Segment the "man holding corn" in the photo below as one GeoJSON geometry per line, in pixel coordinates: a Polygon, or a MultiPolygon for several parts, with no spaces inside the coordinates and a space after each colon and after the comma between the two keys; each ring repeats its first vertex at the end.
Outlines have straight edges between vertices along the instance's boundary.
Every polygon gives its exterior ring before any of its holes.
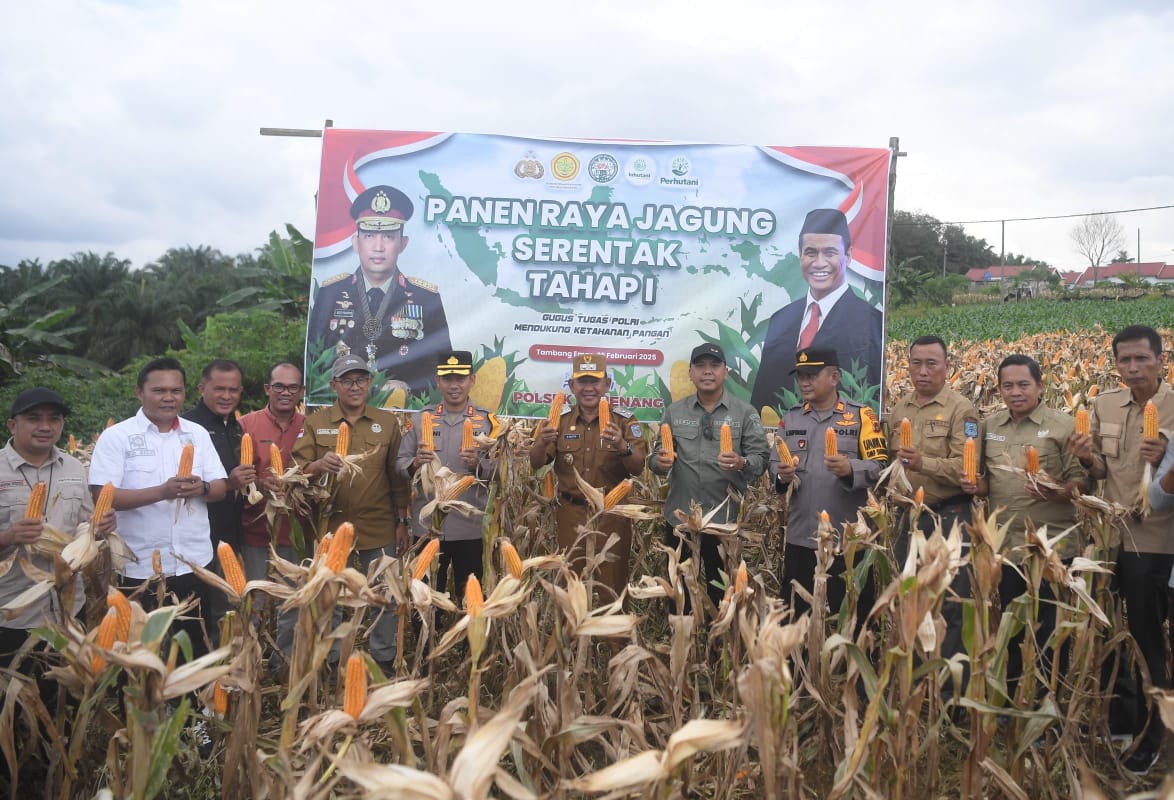
{"type": "MultiPolygon", "coordinates": [[[[468,351],[446,351],[437,355],[436,380],[442,396],[441,403],[417,413],[406,427],[399,447],[396,467],[401,477],[410,481],[424,465],[430,463],[445,467],[457,475],[473,475],[481,481],[461,495],[460,499],[484,511],[488,501],[488,491],[484,482],[489,481],[496,471],[496,460],[487,456],[488,440],[496,439],[500,431],[500,424],[494,412],[469,404],[469,395],[477,379],[472,370],[473,354],[468,351]],[[426,440],[425,431],[431,431],[431,441],[426,440]],[[425,425],[424,415],[431,417],[425,425]]],[[[453,572],[455,598],[462,601],[468,576],[476,575],[479,581],[483,579],[483,557],[482,516],[471,517],[453,511],[446,515],[439,533],[441,539],[436,591],[445,592],[449,567],[453,572]]],[[[428,500],[423,491],[415,491],[411,528],[416,537],[426,537],[430,531],[419,519],[419,512],[428,500]]]]}
{"type": "Polygon", "coordinates": [[[608,402],[605,397],[610,386],[605,355],[599,354],[581,354],[573,360],[569,385],[576,404],[563,408],[557,426],[544,424],[537,433],[529,455],[532,468],[537,469],[553,461],[559,502],[556,512],[559,547],[569,553],[573,569],[582,570],[586,555],[586,544],[581,528],[595,528],[594,552],[598,554],[612,533],[619,537],[617,544],[608,552],[606,561],[600,565],[598,580],[618,598],[627,585],[632,534],[631,521],[621,516],[606,513],[592,522],[592,512],[575,477],[576,472],[589,484],[607,493],[627,478],[642,472],[646,455],[640,424],[627,409],[607,407],[606,413],[601,410],[608,402]]]}
{"type": "MultiPolygon", "coordinates": [[[[744,495],[749,484],[763,473],[767,466],[769,449],[759,414],[754,408],[724,389],[729,372],[723,349],[716,344],[704,343],[694,348],[690,357],[689,375],[697,393],[669,405],[662,419],[661,436],[658,440],[649,465],[655,473],[668,476],[669,492],[664,507],[666,543],[673,548],[682,544],[675,530],[679,522],[675,512],[689,514],[691,502],[697,502],[706,514],[722,505],[724,510],[714,516],[713,523],[728,523],[739,519],[740,504],[733,494],[744,495]],[[665,441],[666,424],[670,441],[665,441]]],[[[707,592],[715,607],[719,606],[723,596],[719,573],[725,567],[717,534],[701,533],[700,546],[707,592]]]]}
{"type": "MultiPolygon", "coordinates": [[[[1174,392],[1163,379],[1165,363],[1160,334],[1148,326],[1134,325],[1122,329],[1111,342],[1119,376],[1126,387],[1103,392],[1092,402],[1089,434],[1074,433],[1069,444],[1094,480],[1103,480],[1103,497],[1126,507],[1140,509],[1127,519],[1117,554],[1115,585],[1124,603],[1128,628],[1145,659],[1153,686],[1167,688],[1171,683],[1167,667],[1167,640],[1163,628],[1168,612],[1167,582],[1174,564],[1174,509],[1146,514],[1140,512],[1142,496],[1149,491],[1142,477],[1159,465],[1174,427],[1174,392]]],[[[1121,696],[1132,728],[1140,743],[1124,765],[1132,771],[1146,773],[1157,759],[1164,728],[1155,711],[1147,714],[1148,699],[1140,690],[1140,676],[1135,673],[1136,687],[1117,686],[1122,695],[1134,688],[1131,696],[1121,696]]]]}
{"type": "MultiPolygon", "coordinates": [[[[331,475],[330,515],[326,525],[331,531],[344,521],[353,523],[361,571],[367,573],[370,566],[384,555],[395,556],[398,549],[406,552],[409,542],[409,524],[410,486],[394,468],[401,438],[400,424],[391,412],[370,406],[367,401],[373,375],[364,360],[353,353],[337,358],[333,365],[331,387],[338,397],[332,406],[318,409],[306,417],[303,432],[294,445],[292,456],[308,477],[331,475]],[[344,458],[362,455],[355,471],[343,478],[344,458]],[[347,444],[344,453],[338,445],[345,440],[347,444]]],[[[395,609],[382,609],[370,626],[370,653],[385,671],[393,667],[397,652],[395,609]]]]}
{"type": "MultiPolygon", "coordinates": [[[[810,348],[798,351],[794,370],[803,403],[787,411],[779,425],[780,444],[770,455],[770,470],[779,494],[792,490],[788,506],[781,586],[798,615],[810,609],[808,602],[790,587],[798,583],[809,595],[814,589],[821,512],[826,512],[837,550],[843,523],[855,521],[859,508],[868,503],[868,490],[874,485],[888,458],[887,444],[874,410],[844,399],[839,394],[840,368],[837,352],[824,348],[810,348]]],[[[842,555],[837,554],[831,563],[827,588],[828,605],[834,615],[843,603],[845,588],[842,576],[846,566],[842,555]]],[[[862,597],[858,608],[867,615],[871,603],[862,597]]]]}

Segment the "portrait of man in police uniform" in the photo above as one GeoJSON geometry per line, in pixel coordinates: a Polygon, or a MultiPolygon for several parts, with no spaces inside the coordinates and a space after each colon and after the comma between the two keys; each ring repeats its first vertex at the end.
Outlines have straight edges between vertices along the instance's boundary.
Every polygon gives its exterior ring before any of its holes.
{"type": "Polygon", "coordinates": [[[383,184],[367,188],[353,202],[350,213],[357,226],[351,242],[360,262],[357,270],[329,277],[320,284],[310,315],[309,332],[311,340],[323,342],[341,356],[351,352],[366,360],[370,370],[383,374],[384,383],[418,392],[433,384],[437,354],[451,349],[448,324],[436,284],[401,273],[397,261],[410,241],[403,228],[413,213],[413,203],[402,191],[383,184]]]}

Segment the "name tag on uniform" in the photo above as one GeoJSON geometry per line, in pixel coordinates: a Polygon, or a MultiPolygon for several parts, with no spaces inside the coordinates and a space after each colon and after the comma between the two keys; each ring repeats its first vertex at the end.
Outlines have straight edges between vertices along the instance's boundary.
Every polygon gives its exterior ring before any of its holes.
{"type": "Polygon", "coordinates": [[[569,440],[576,440],[580,438],[580,433],[566,433],[563,438],[569,440]]]}

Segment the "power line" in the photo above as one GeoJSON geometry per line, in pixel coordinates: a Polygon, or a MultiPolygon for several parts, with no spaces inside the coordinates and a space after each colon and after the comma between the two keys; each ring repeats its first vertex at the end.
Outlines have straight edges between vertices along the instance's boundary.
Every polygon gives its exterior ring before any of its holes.
{"type": "Polygon", "coordinates": [[[894,222],[893,226],[918,226],[931,224],[946,225],[960,225],[1023,221],[1035,221],[1057,219],[1064,219],[1089,216],[1097,216],[1138,212],[1156,210],[1174,209],[1174,205],[1162,205],[1160,206],[1116,210],[1110,211],[1098,211],[1042,216],[959,221],[939,221],[935,223],[921,222],[894,222]]]}

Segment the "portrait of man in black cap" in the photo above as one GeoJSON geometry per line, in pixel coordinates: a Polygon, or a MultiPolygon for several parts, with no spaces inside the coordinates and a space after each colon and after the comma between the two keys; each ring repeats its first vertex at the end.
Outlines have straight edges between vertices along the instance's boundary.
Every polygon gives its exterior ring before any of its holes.
{"type": "Polygon", "coordinates": [[[309,327],[309,338],[335,348],[336,356],[353,353],[364,359],[372,371],[384,373],[384,379],[412,391],[422,390],[434,382],[436,354],[451,349],[448,325],[437,285],[402,273],[397,262],[410,241],[403,228],[413,214],[413,202],[401,191],[388,185],[376,185],[365,190],[352,202],[351,215],[357,226],[351,242],[359,261],[359,269],[330,277],[322,282],[312,305],[309,327]]]}
{"type": "Polygon", "coordinates": [[[806,296],[783,307],[771,317],[752,391],[751,403],[759,412],[764,406],[785,409],[781,396],[783,389],[798,392],[792,373],[797,351],[811,347],[830,349],[838,352],[840,365],[858,375],[860,366],[864,366],[867,384],[875,385],[880,383],[883,336],[883,320],[881,312],[857,296],[846,281],[847,266],[851,259],[851,236],[845,215],[837,209],[815,209],[807,214],[799,236],[800,265],[809,289],[806,296]]]}

